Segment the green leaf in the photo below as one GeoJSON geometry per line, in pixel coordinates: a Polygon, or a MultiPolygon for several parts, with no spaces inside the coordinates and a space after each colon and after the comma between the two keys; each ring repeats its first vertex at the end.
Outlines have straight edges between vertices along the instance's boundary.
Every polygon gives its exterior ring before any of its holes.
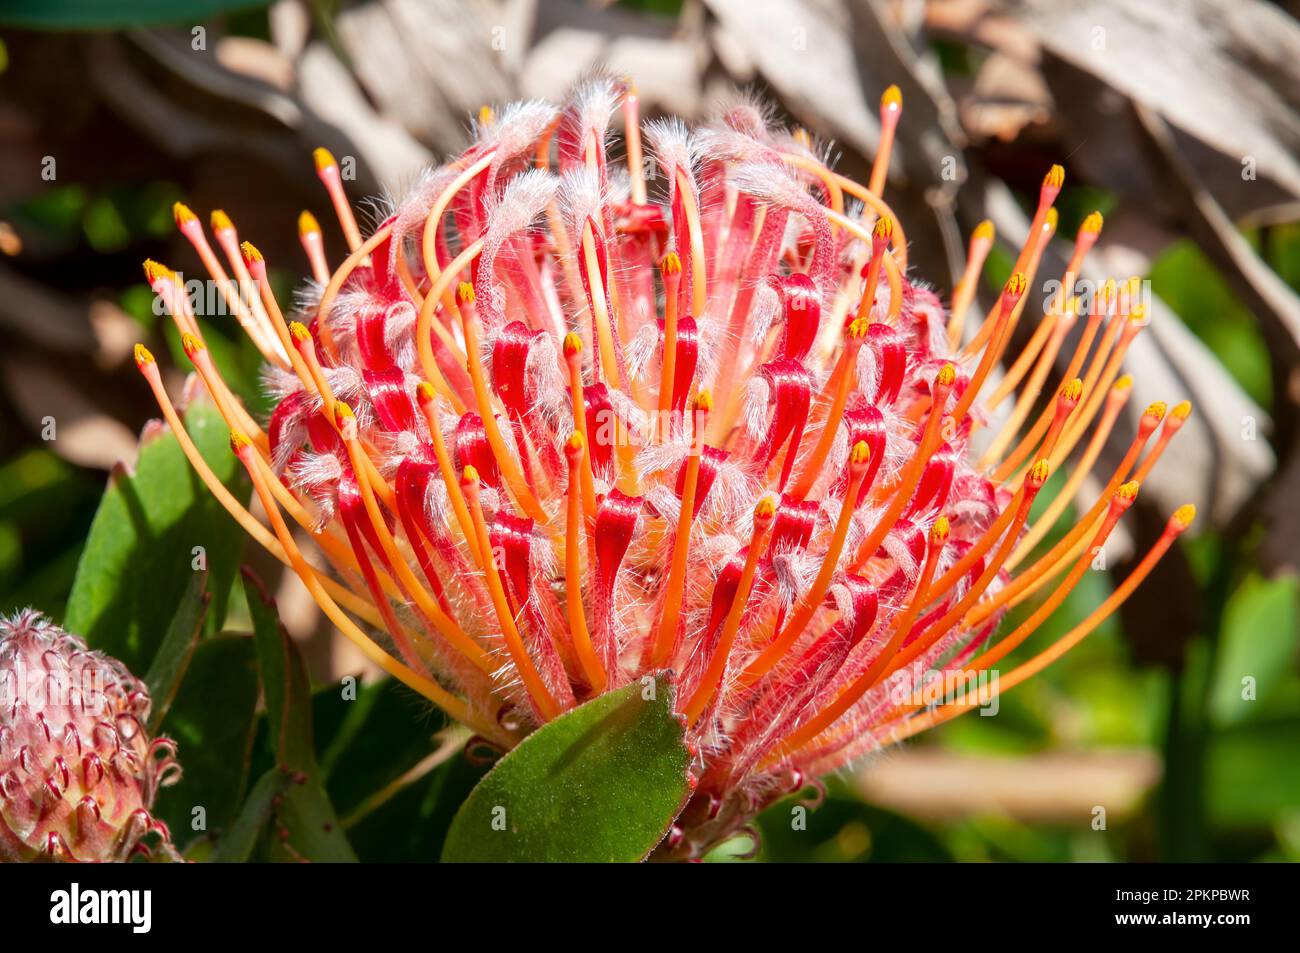
{"type": "Polygon", "coordinates": [[[258,695],[257,672],[253,641],[244,635],[222,635],[200,641],[161,730],[176,741],[183,773],[178,785],[161,790],[154,810],[169,826],[178,842],[184,843],[190,832],[202,834],[225,829],[237,814],[247,781],[255,724],[258,695]],[[194,830],[195,816],[202,816],[205,822],[201,830],[194,830]],[[196,815],[195,808],[203,808],[202,815],[196,815]]]}
{"type": "Polygon", "coordinates": [[[253,623],[259,670],[271,739],[281,766],[309,773],[316,772],[316,760],[312,730],[312,703],[309,680],[301,655],[280,622],[275,604],[253,572],[245,567],[242,573],[247,604],[253,623]]]}
{"type": "Polygon", "coordinates": [[[344,820],[350,842],[363,862],[420,863],[441,855],[456,812],[482,778],[490,765],[470,758],[463,750],[434,767],[430,772],[395,790],[388,799],[376,805],[369,805],[344,820]]]}
{"type": "Polygon", "coordinates": [[[342,830],[325,789],[317,779],[301,775],[292,779],[276,812],[275,821],[277,826],[270,839],[269,859],[278,862],[355,862],[357,858],[342,830]]]}
{"type": "Polygon", "coordinates": [[[532,734],[493,768],[461,807],[448,834],[441,859],[452,862],[634,862],[644,859],[663,837],[689,797],[687,752],[682,722],[673,710],[674,688],[666,676],[658,676],[651,682],[638,682],[599,697],[562,716],[532,734]]]}
{"type": "Polygon", "coordinates": [[[272,769],[264,774],[254,786],[234,822],[220,840],[210,860],[215,863],[241,863],[249,861],[273,814],[275,799],[282,795],[289,782],[285,773],[278,769],[272,769]]]}
{"type": "MultiPolygon", "coordinates": [[[[268,840],[268,859],[275,861],[302,861],[337,862],[356,861],[356,857],[345,836],[325,787],[316,757],[312,723],[313,703],[308,674],[300,652],[279,621],[274,603],[251,571],[244,569],[243,578],[247,604],[254,625],[257,660],[267,712],[268,733],[276,751],[277,771],[290,779],[273,809],[274,828],[268,840]]],[[[370,737],[369,743],[382,746],[383,737],[370,737]]]]}
{"type": "MultiPolygon", "coordinates": [[[[219,631],[244,538],[243,531],[212,497],[185,458],[175,437],[166,430],[145,437],[133,475],[120,466],[114,470],[93,522],[69,600],[64,627],[83,636],[90,646],[119,658],[133,671],[147,671],[166,633],[173,611],[193,578],[197,561],[207,564],[212,602],[207,621],[208,632],[219,631]]],[[[241,467],[229,449],[229,429],[206,398],[195,398],[186,415],[187,430],[211,468],[237,498],[248,499],[248,486],[241,467]]]]}
{"type": "Polygon", "coordinates": [[[322,737],[321,725],[316,731],[322,749],[321,764],[332,799],[341,815],[348,816],[379,792],[400,779],[440,748],[438,734],[454,724],[439,710],[395,680],[386,678],[359,686],[355,700],[347,701],[337,686],[317,695],[319,713],[322,701],[329,706],[328,738],[322,737]],[[384,738],[384,744],[374,744],[375,738],[384,738]]]}
{"type": "Polygon", "coordinates": [[[1211,739],[1207,755],[1207,798],[1210,815],[1216,826],[1232,828],[1251,827],[1265,828],[1285,813],[1300,812],[1300,760],[1295,757],[1300,747],[1300,716],[1287,719],[1261,724],[1247,723],[1217,732],[1211,739]]]}
{"type": "Polygon", "coordinates": [[[0,22],[28,27],[65,30],[93,28],[128,27],[184,21],[190,23],[233,11],[265,6],[268,0],[111,0],[8,0],[0,11],[0,22]]]}
{"type": "Polygon", "coordinates": [[[203,623],[211,596],[206,590],[207,570],[194,574],[144,680],[148,687],[152,704],[148,727],[150,734],[157,732],[170,707],[201,636],[203,623]]]}
{"type": "Polygon", "coordinates": [[[1251,573],[1232,595],[1226,607],[1222,634],[1211,692],[1211,711],[1217,725],[1225,726],[1282,715],[1299,710],[1300,686],[1292,661],[1300,647],[1300,588],[1295,577],[1283,575],[1271,581],[1251,573]]]}

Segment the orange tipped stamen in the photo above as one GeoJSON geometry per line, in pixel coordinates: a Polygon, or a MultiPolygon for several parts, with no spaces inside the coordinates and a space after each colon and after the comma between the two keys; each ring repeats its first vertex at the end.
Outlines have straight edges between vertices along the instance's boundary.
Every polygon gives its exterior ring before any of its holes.
{"type": "Polygon", "coordinates": [[[703,435],[712,402],[709,391],[700,391],[695,400],[695,429],[687,461],[674,543],[659,627],[652,647],[651,662],[656,667],[664,666],[671,654],[676,641],[683,597],[688,555],[703,448],[703,435]]]}
{"type": "MultiPolygon", "coordinates": [[[[997,693],[1001,694],[1039,673],[1079,644],[1121,606],[1147,577],[1175,540],[1191,524],[1196,511],[1191,505],[1179,509],[1170,520],[1163,534],[1131,574],[1086,618],[1050,647],[998,679],[997,693]]],[[[952,719],[974,707],[963,703],[952,702],[938,707],[904,722],[892,731],[887,740],[897,742],[952,719]]]]}
{"type": "Polygon", "coordinates": [[[567,491],[565,553],[566,610],[575,651],[593,695],[604,691],[607,683],[606,673],[594,649],[585,614],[582,597],[583,580],[586,574],[581,549],[584,534],[580,491],[577,487],[581,481],[580,473],[587,450],[585,438],[576,430],[567,440],[565,450],[568,461],[569,482],[567,491]]]}
{"type": "Polygon", "coordinates": [[[1073,501],[1084,481],[1090,474],[1110,435],[1119,413],[1132,392],[1131,379],[1126,376],[1115,383],[1107,400],[1106,408],[1078,464],[1071,473],[1067,481],[1026,535],[1021,545],[1027,549],[1032,549],[1052,527],[1063,512],[1073,501]]]}
{"type": "Polygon", "coordinates": [[[821,606],[835,574],[867,472],[869,448],[863,440],[853,446],[849,462],[849,478],[842,507],[818,576],[782,630],[749,665],[740,676],[741,684],[750,685],[773,669],[796,642],[821,606]]]}
{"type": "Polygon", "coordinates": [[[340,632],[357,646],[369,659],[395,678],[433,702],[453,717],[492,737],[502,738],[500,727],[476,717],[465,701],[449,693],[435,682],[401,664],[376,644],[349,619],[325,590],[319,578],[296,545],[264,480],[246,448],[235,447],[237,454],[248,470],[255,489],[270,519],[277,538],[291,561],[292,567],[322,610],[340,632]]]}
{"type": "Polygon", "coordinates": [[[571,407],[575,432],[581,437],[581,460],[580,481],[583,505],[588,520],[594,520],[597,507],[587,425],[584,391],[582,380],[582,340],[576,332],[569,332],[563,342],[563,352],[569,373],[571,407]]]}
{"type": "Polygon", "coordinates": [[[912,627],[925,604],[937,563],[950,531],[949,520],[941,515],[936,520],[930,532],[926,560],[906,609],[893,622],[889,639],[868,668],[842,691],[833,702],[788,737],[768,758],[768,763],[774,763],[782,757],[797,751],[832,725],[878,682],[881,671],[888,663],[912,627]]]}
{"type": "Polygon", "coordinates": [[[314,280],[323,285],[329,281],[330,271],[324,249],[322,230],[315,216],[306,210],[299,215],[298,226],[299,240],[308,259],[314,280]]]}
{"type": "Polygon", "coordinates": [[[353,212],[343,187],[340,169],[333,155],[326,148],[316,148],[313,153],[316,171],[328,194],[350,250],[355,252],[362,244],[361,235],[353,212]]]}
{"type": "Polygon", "coordinates": [[[955,422],[960,423],[974,401],[997,360],[1004,342],[1012,313],[1022,298],[1027,286],[1025,274],[1016,271],[1008,281],[1000,297],[996,319],[992,325],[993,329],[981,360],[951,415],[955,422]]]}
{"type": "Polygon", "coordinates": [[[967,263],[962,275],[955,287],[951,301],[948,335],[949,347],[955,350],[962,342],[965,320],[987,257],[994,244],[995,230],[992,222],[986,218],[973,231],[969,242],[967,263]]]}
{"type": "Polygon", "coordinates": [[[680,286],[681,264],[680,257],[671,251],[661,259],[660,268],[665,290],[665,312],[664,341],[658,398],[658,423],[660,427],[660,441],[668,437],[667,421],[670,413],[674,386],[677,343],[678,299],[680,286]]]}
{"type": "Polygon", "coordinates": [[[854,571],[875,555],[885,537],[894,526],[908,503],[923,473],[926,464],[938,446],[942,436],[940,424],[946,416],[945,407],[955,379],[955,369],[952,364],[947,364],[937,373],[932,389],[933,397],[926,425],[917,450],[902,472],[897,486],[892,490],[893,498],[891,503],[859,548],[853,564],[854,571]]]}
{"type": "MultiPolygon", "coordinates": [[[[507,649],[532,702],[543,719],[549,721],[560,713],[559,706],[541,678],[515,624],[495,560],[490,558],[484,560],[485,578],[507,649]]],[[[492,552],[489,534],[480,501],[480,485],[477,473],[472,466],[465,466],[461,484],[478,541],[479,551],[485,554],[492,552]]]]}
{"type": "Polygon", "coordinates": [[[881,127],[881,138],[874,160],[868,186],[871,192],[877,195],[882,195],[888,171],[895,133],[902,110],[902,93],[895,84],[887,88],[882,96],[880,105],[881,127]]]}
{"type": "Polygon", "coordinates": [[[694,725],[715,695],[723,676],[737,635],[759,562],[764,553],[777,506],[772,498],[766,496],[756,507],[754,513],[754,526],[741,575],[726,618],[721,636],[697,688],[684,710],[689,725],[694,725]]]}
{"type": "Polygon", "coordinates": [[[884,259],[883,252],[892,235],[892,219],[888,217],[878,219],[872,233],[872,256],[856,316],[859,321],[868,321],[875,302],[877,287],[884,259]]]}
{"type": "Polygon", "coordinates": [[[867,334],[868,324],[861,320],[855,320],[847,329],[845,345],[831,378],[834,388],[831,404],[817,444],[806,460],[800,475],[789,492],[792,496],[801,499],[805,498],[823,471],[823,466],[834,443],[854,381],[854,373],[858,354],[867,334]]]}

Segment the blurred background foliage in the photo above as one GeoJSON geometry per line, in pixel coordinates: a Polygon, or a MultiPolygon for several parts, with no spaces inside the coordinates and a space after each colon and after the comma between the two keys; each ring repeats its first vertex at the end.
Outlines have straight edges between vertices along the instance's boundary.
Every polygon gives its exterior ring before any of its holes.
{"type": "MultiPolygon", "coordinates": [[[[772,99],[780,117],[832,143],[844,169],[862,170],[878,135],[873,103],[888,82],[903,86],[906,108],[889,195],[905,215],[918,270],[945,291],[962,261],[965,234],[987,214],[1009,241],[987,266],[992,294],[1005,278],[1030,196],[1049,161],[1067,165],[1059,234],[1068,237],[1094,207],[1107,215],[1099,274],[1143,274],[1157,299],[1150,341],[1129,357],[1140,399],[1195,400],[1194,425],[1162,464],[1133,534],[1108,567],[1120,574],[1174,504],[1193,498],[1209,518],[1128,607],[1064,660],[1004,698],[997,718],[963,717],[920,740],[770,809],[755,835],[728,843],[710,858],[825,861],[1300,860],[1300,477],[1296,408],[1300,400],[1300,176],[1284,156],[1300,154],[1300,29],[1286,5],[1250,0],[1073,0],[1069,3],[651,0],[615,4],[582,0],[329,0],[117,2],[7,0],[0,20],[0,611],[31,604],[62,620],[78,559],[111,468],[132,465],[137,434],[155,410],[129,359],[135,339],[171,356],[169,385],[179,388],[187,361],[139,275],[144,256],[195,268],[171,221],[170,203],[182,197],[203,214],[219,205],[266,251],[282,296],[301,278],[293,222],[303,207],[329,220],[308,165],[317,143],[359,159],[354,198],[401,186],[420,165],[461,146],[472,110],[519,95],[555,96],[595,62],[634,74],[649,110],[703,116],[725,90],[746,86],[772,99]],[[1133,60],[1132,32],[1144,57],[1171,76],[1155,79],[1133,60]]],[[[448,790],[467,791],[480,769],[434,750],[435,719],[405,693],[375,680],[358,710],[318,695],[315,731],[335,803],[363,859],[436,857],[448,790]],[[398,740],[381,766],[356,739],[360,725],[398,740]],[[348,779],[365,776],[388,784],[379,803],[363,803],[348,779]]],[[[319,685],[361,671],[295,586],[248,548],[319,685]]],[[[203,329],[235,390],[259,408],[257,355],[244,337],[218,318],[203,329]]],[[[1036,643],[1062,633],[1110,590],[1110,574],[1097,571],[1069,599],[1036,643]]],[[[235,584],[227,629],[247,620],[242,588],[235,584]]]]}

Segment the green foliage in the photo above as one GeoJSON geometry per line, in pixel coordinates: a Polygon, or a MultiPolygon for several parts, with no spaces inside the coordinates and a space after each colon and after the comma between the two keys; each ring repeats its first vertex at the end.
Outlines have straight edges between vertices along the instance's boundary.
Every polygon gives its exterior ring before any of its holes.
{"type": "Polygon", "coordinates": [[[9,0],[0,10],[0,23],[20,26],[59,30],[117,28],[176,22],[195,23],[216,15],[266,5],[267,0],[115,0],[109,3],[102,0],[9,0]]]}
{"type": "MultiPolygon", "coordinates": [[[[196,571],[206,563],[212,597],[207,629],[214,632],[222,623],[244,534],[203,485],[168,430],[143,443],[133,474],[121,466],[114,471],[90,530],[68,603],[64,627],[82,635],[90,646],[118,657],[133,671],[146,672],[166,632],[174,610],[196,571]]],[[[228,448],[229,430],[216,410],[207,400],[196,399],[186,414],[186,427],[209,466],[237,498],[247,498],[249,490],[243,471],[228,448]]]]}
{"type": "Polygon", "coordinates": [[[244,635],[223,635],[202,639],[192,658],[170,710],[162,725],[162,733],[176,740],[183,773],[179,784],[162,790],[155,806],[156,813],[168,824],[178,845],[184,847],[193,836],[221,832],[234,818],[243,799],[248,777],[258,698],[257,667],[253,641],[244,635]],[[204,829],[194,830],[194,809],[203,808],[204,829]]]}
{"type": "Polygon", "coordinates": [[[688,797],[687,770],[689,756],[684,743],[682,723],[673,710],[673,689],[667,678],[658,677],[649,692],[639,681],[590,701],[537,730],[503,758],[470,795],[457,814],[443,850],[444,861],[532,862],[537,861],[591,862],[636,861],[646,857],[661,840],[688,797]]]}
{"type": "Polygon", "coordinates": [[[261,802],[267,790],[278,787],[265,830],[266,855],[269,860],[335,862],[356,860],[339,823],[325,788],[315,752],[312,728],[312,703],[309,680],[301,654],[279,622],[275,607],[251,573],[244,573],[246,599],[254,626],[254,639],[269,733],[276,755],[277,765],[266,772],[255,788],[256,798],[251,799],[236,826],[241,840],[247,837],[246,829],[265,813],[261,802]]]}
{"type": "Polygon", "coordinates": [[[148,687],[152,705],[148,727],[149,732],[156,733],[171,706],[200,638],[210,598],[206,590],[207,572],[201,571],[194,574],[144,680],[148,687]]]}

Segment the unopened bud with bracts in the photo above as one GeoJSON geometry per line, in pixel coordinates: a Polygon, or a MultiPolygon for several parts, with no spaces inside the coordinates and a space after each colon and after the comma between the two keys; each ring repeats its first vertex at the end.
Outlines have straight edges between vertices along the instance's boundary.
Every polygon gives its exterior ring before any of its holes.
{"type": "Polygon", "coordinates": [[[80,638],[64,631],[34,611],[26,610],[0,620],[0,862],[43,860],[88,862],[125,861],[135,854],[175,856],[166,827],[151,814],[157,790],[179,779],[174,743],[165,738],[151,738],[146,727],[151,706],[148,689],[117,660],[88,648],[80,638]]]}

